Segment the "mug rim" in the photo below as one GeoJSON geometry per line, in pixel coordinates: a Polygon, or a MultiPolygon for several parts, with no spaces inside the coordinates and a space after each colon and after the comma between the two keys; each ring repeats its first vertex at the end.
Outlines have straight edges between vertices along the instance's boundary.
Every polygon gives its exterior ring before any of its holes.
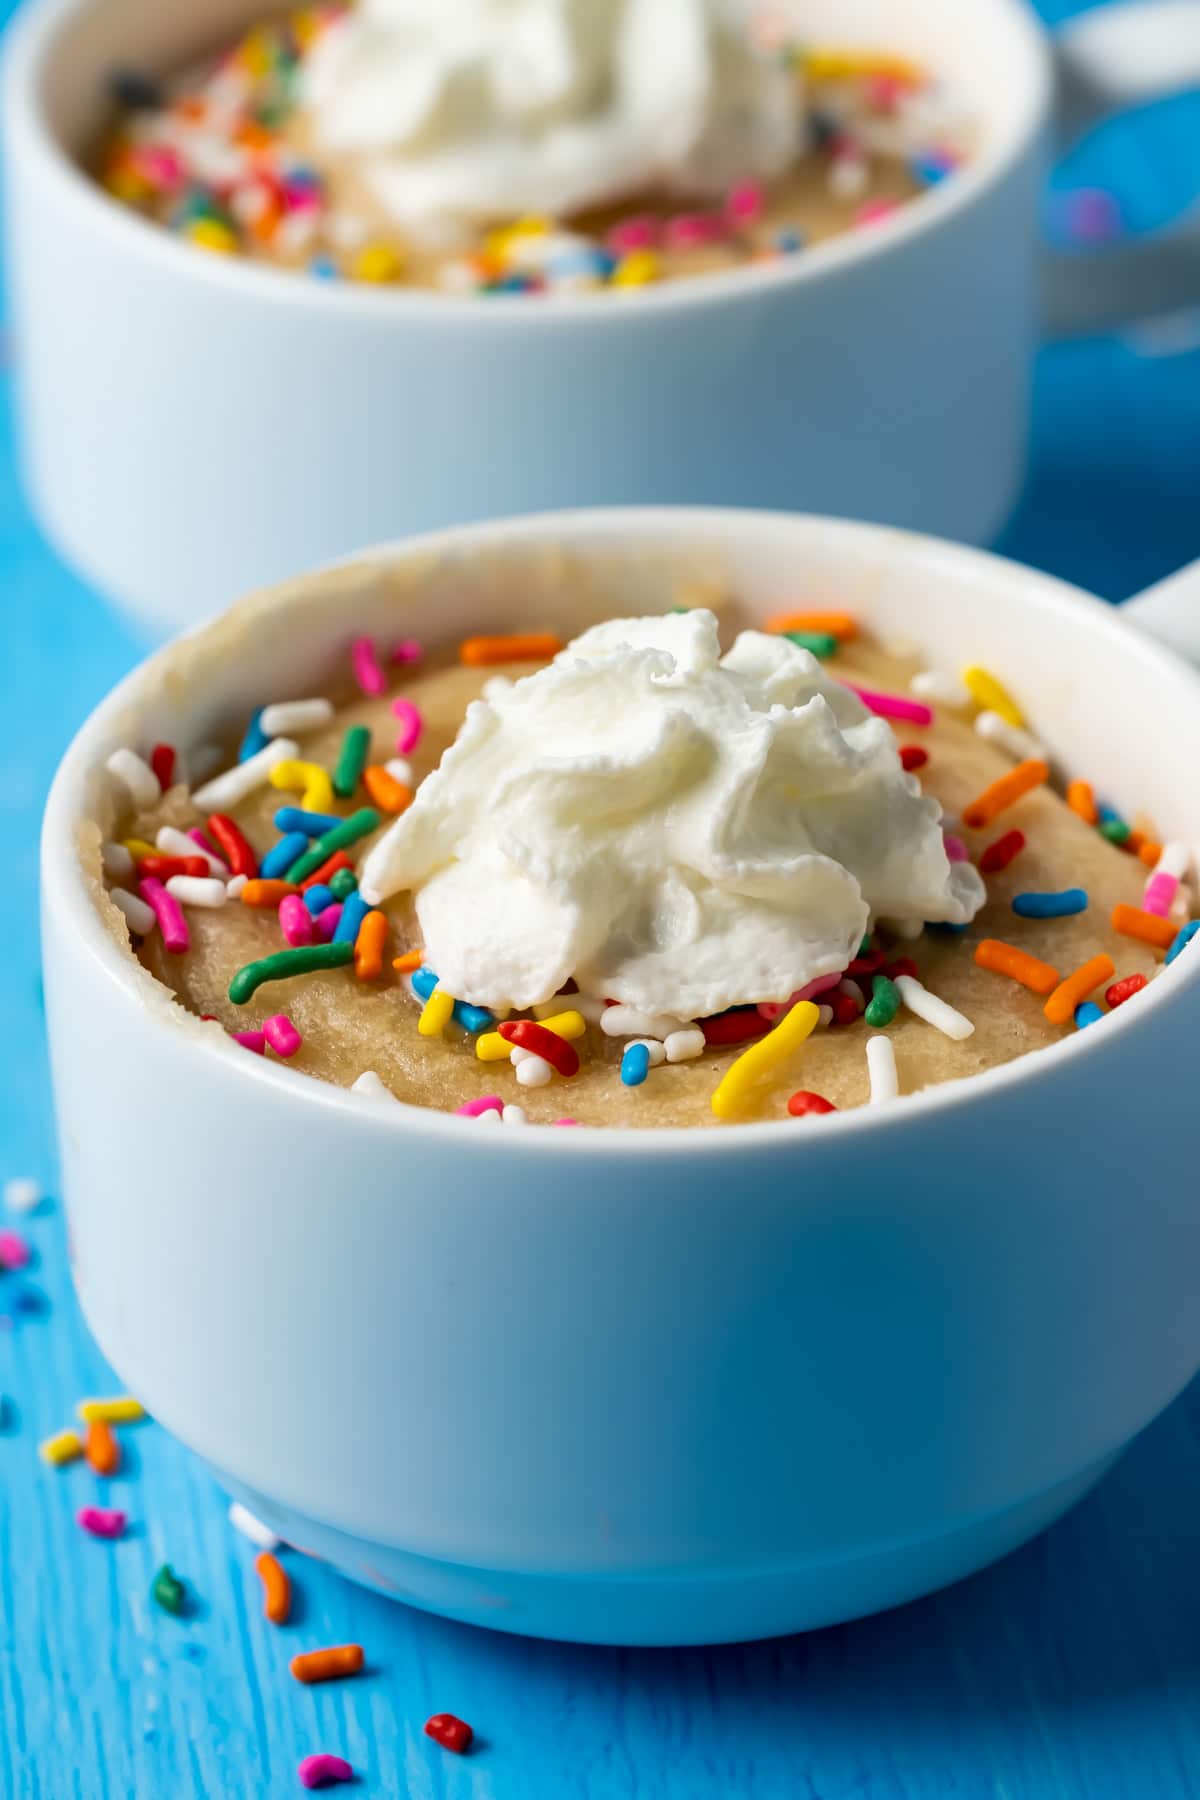
{"type": "MultiPolygon", "coordinates": [[[[507,324],[529,318],[541,330],[652,316],[682,309],[720,308],[835,276],[873,258],[894,254],[987,198],[1031,148],[1049,119],[1053,89],[1052,60],[1045,32],[1023,0],[986,0],[1007,22],[1027,64],[1021,80],[997,96],[998,137],[948,179],[923,192],[871,226],[843,231],[795,256],[608,293],[573,294],[556,304],[532,305],[525,294],[488,294],[481,318],[507,324]]],[[[323,282],[243,258],[206,255],[110,196],[64,146],[46,118],[44,78],[72,21],[104,0],[32,0],[10,25],[4,58],[4,99],[10,159],[25,153],[34,158],[65,201],[105,233],[115,251],[156,261],[165,273],[193,277],[223,294],[356,318],[436,321],[440,325],[475,321],[482,296],[350,282],[323,282]]]]}
{"type": "MultiPolygon", "coordinates": [[[[456,1144],[475,1120],[391,1096],[390,1103],[247,1053],[225,1033],[199,1033],[200,1022],[105,928],[78,853],[77,830],[89,817],[83,793],[98,760],[91,747],[114,716],[137,711],[139,689],[185,640],[202,636],[228,615],[223,612],[172,638],[136,665],[90,712],[60,759],[47,799],[41,841],[43,899],[66,908],[69,944],[59,955],[87,954],[145,1016],[148,1030],[196,1031],[196,1054],[238,1058],[242,1077],[268,1083],[284,1101],[330,1109],[349,1126],[377,1125],[405,1137],[422,1127],[436,1143],[456,1144]],[[146,1005],[148,980],[164,1001],[163,1009],[146,1005]]],[[[705,523],[720,533],[750,532],[792,523],[816,528],[834,540],[883,542],[914,561],[934,554],[968,578],[974,570],[1037,589],[1039,606],[1070,614],[1086,630],[1106,632],[1170,678],[1190,684],[1200,709],[1200,673],[1172,650],[1120,617],[1117,609],[1070,583],[989,552],[924,534],[834,517],[764,510],[698,507],[599,508],[531,514],[457,527],[371,547],[309,573],[350,575],[378,564],[422,560],[545,539],[568,544],[581,533],[656,544],[661,536],[685,538],[705,523]]],[[[588,1154],[622,1158],[678,1156],[695,1149],[698,1130],[706,1148],[741,1157],[754,1145],[766,1150],[808,1142],[813,1132],[892,1132],[921,1127],[935,1112],[987,1101],[1021,1082],[1049,1074],[1061,1060],[1095,1053],[1117,1033],[1137,1030],[1158,1009],[1200,984],[1199,955],[1168,982],[1152,981],[1135,1008],[1119,1008],[1102,1035],[1078,1032],[984,1071],[936,1084],[884,1106],[863,1105],[822,1116],[797,1138],[792,1118],[724,1123],[719,1127],[668,1126],[624,1129],[580,1124],[562,1132],[550,1127],[489,1135],[488,1144],[538,1145],[542,1155],[581,1135],[588,1154]]],[[[259,590],[257,597],[286,596],[292,581],[259,590]]]]}

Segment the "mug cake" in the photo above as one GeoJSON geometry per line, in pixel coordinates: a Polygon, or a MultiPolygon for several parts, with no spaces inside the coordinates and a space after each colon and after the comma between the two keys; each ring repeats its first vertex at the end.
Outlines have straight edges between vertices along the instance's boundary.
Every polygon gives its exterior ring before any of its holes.
{"type": "Polygon", "coordinates": [[[417,0],[355,0],[266,18],[209,62],[162,82],[127,68],[112,75],[117,114],[94,161],[98,177],[115,197],[199,247],[337,279],[473,293],[554,294],[633,287],[795,254],[842,231],[876,222],[950,174],[969,152],[969,128],[931,69],[896,51],[807,42],[800,32],[804,12],[727,0],[605,0],[604,4],[527,0],[500,9],[489,0],[443,8],[417,0]]]}
{"type": "Polygon", "coordinates": [[[102,850],[106,912],[145,967],[190,1012],[255,1052],[365,1095],[460,1113],[481,1123],[681,1127],[828,1114],[967,1078],[1096,1025],[1155,981],[1194,934],[1188,848],[1156,839],[1151,820],[1120,818],[1078,773],[1058,780],[1016,698],[987,669],[937,670],[909,647],[879,643],[847,612],[790,612],[722,642],[719,597],[659,615],[610,618],[564,644],[543,629],[469,638],[454,646],[353,637],[318,693],[263,695],[241,738],[188,753],[169,741],[123,747],[107,760],[118,820],[102,850]]]}

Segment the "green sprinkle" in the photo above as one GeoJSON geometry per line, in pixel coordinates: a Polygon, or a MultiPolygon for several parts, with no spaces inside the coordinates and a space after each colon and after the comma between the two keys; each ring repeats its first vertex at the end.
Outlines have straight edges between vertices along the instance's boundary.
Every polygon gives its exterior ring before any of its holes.
{"type": "Polygon", "coordinates": [[[354,944],[349,942],[329,943],[288,949],[245,965],[237,971],[229,986],[229,998],[236,1006],[245,1004],[262,984],[295,976],[344,966],[354,959],[354,944]]]}
{"type": "Polygon", "coordinates": [[[872,998],[866,1007],[864,1016],[867,1024],[873,1027],[885,1027],[895,1019],[900,1006],[900,993],[892,980],[882,975],[875,975],[872,980],[872,998]]]}
{"type": "Polygon", "coordinates": [[[857,954],[858,958],[862,958],[871,954],[872,948],[872,936],[869,932],[861,941],[857,954]]]}
{"type": "Polygon", "coordinates": [[[1127,841],[1131,834],[1131,828],[1125,821],[1117,819],[1103,821],[1099,827],[1100,834],[1113,844],[1121,844],[1127,841]]]}
{"type": "Polygon", "coordinates": [[[333,775],[334,792],[343,799],[350,798],[358,785],[370,751],[370,731],[366,726],[358,725],[349,728],[344,736],[333,775]]]}
{"type": "Polygon", "coordinates": [[[175,1574],[169,1564],[163,1564],[157,1572],[152,1582],[151,1593],[154,1600],[164,1611],[175,1616],[180,1616],[185,1612],[187,1598],[185,1585],[175,1574]]]}
{"type": "Polygon", "coordinates": [[[355,812],[315,840],[308,850],[302,854],[286,873],[286,879],[292,883],[299,883],[312,873],[337,850],[343,849],[376,829],[380,822],[380,814],[373,808],[362,808],[355,812]]]}
{"type": "Polygon", "coordinates": [[[827,633],[800,631],[787,631],[781,635],[799,647],[808,651],[819,659],[826,659],[835,655],[838,648],[838,640],[834,635],[827,633]]]}
{"type": "Polygon", "coordinates": [[[357,890],[358,884],[357,878],[353,871],[344,868],[336,871],[328,884],[336,899],[344,901],[349,895],[357,890]]]}
{"type": "Polygon", "coordinates": [[[669,609],[671,614],[687,614],[692,608],[685,606],[674,606],[669,609]]]}

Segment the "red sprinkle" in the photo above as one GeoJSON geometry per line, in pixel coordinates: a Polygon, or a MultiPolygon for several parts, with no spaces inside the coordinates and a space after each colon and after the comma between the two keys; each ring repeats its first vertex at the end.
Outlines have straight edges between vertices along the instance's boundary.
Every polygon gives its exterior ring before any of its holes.
{"type": "Polygon", "coordinates": [[[929,759],[929,752],[923,746],[911,745],[900,746],[899,755],[902,767],[905,771],[912,772],[921,768],[926,765],[929,759]]]}
{"type": "Polygon", "coordinates": [[[231,816],[219,813],[211,816],[208,821],[208,829],[233,875],[244,875],[249,879],[257,878],[259,871],[259,864],[255,852],[231,816]]]}
{"type": "Polygon", "coordinates": [[[170,787],[173,779],[176,758],[176,753],[173,746],[163,743],[158,743],[152,749],[149,760],[151,768],[165,793],[170,787]]]}
{"type": "Polygon", "coordinates": [[[740,1043],[762,1036],[772,1028],[772,1023],[758,1013],[756,1008],[730,1010],[699,1022],[707,1044],[726,1045],[740,1043]]]}
{"type": "Polygon", "coordinates": [[[1019,830],[1013,829],[1004,834],[985,849],[980,857],[979,866],[982,873],[995,873],[1007,867],[1023,849],[1026,843],[1025,835],[1019,830]]]}
{"type": "Polygon", "coordinates": [[[503,1021],[498,1028],[499,1034],[507,1041],[543,1058],[561,1075],[570,1078],[578,1072],[580,1065],[579,1056],[571,1043],[537,1022],[529,1020],[503,1021]]]}
{"type": "Polygon", "coordinates": [[[138,874],[164,881],[176,876],[207,877],[210,873],[208,864],[203,857],[182,857],[162,855],[147,855],[137,861],[138,874]]]}
{"type": "Polygon", "coordinates": [[[870,950],[865,954],[852,960],[846,970],[846,975],[851,978],[873,975],[881,970],[886,960],[884,952],[876,950],[870,950]]]}
{"type": "Polygon", "coordinates": [[[787,1111],[793,1116],[801,1116],[832,1113],[838,1110],[834,1105],[820,1095],[810,1091],[800,1090],[793,1094],[787,1102],[787,1111]]]}
{"type": "Polygon", "coordinates": [[[457,1754],[464,1754],[469,1748],[473,1740],[473,1728],[457,1716],[447,1713],[432,1715],[425,1723],[424,1730],[427,1735],[445,1748],[457,1754]]]}
{"type": "Polygon", "coordinates": [[[331,876],[340,869],[345,868],[353,870],[354,865],[344,851],[338,850],[310,876],[301,883],[301,893],[314,886],[326,884],[331,876]]]}
{"type": "Polygon", "coordinates": [[[861,1001],[857,1001],[847,994],[842,993],[831,997],[834,1016],[834,1025],[845,1026],[855,1023],[863,1015],[863,1007],[861,1001]]]}
{"type": "Polygon", "coordinates": [[[909,957],[900,957],[885,965],[883,972],[888,979],[895,981],[899,976],[904,975],[919,980],[919,971],[916,963],[909,957]]]}
{"type": "Polygon", "coordinates": [[[1148,985],[1147,978],[1144,974],[1136,973],[1118,980],[1108,987],[1105,993],[1105,1000],[1110,1009],[1118,1006],[1148,985]]]}

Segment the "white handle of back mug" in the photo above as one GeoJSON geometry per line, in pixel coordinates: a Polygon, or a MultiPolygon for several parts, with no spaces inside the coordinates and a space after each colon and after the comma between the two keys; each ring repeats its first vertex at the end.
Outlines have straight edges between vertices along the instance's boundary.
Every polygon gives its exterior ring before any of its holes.
{"type": "Polygon", "coordinates": [[[1148,633],[1195,665],[1200,666],[1200,560],[1188,565],[1125,602],[1120,611],[1148,633]]]}
{"type": "MultiPolygon", "coordinates": [[[[1059,121],[1062,138],[1069,143],[1106,118],[1157,99],[1200,87],[1200,0],[1129,0],[1124,4],[1095,7],[1062,27],[1055,39],[1059,73],[1059,121]]],[[[1141,317],[1200,305],[1200,208],[1192,208],[1178,221],[1160,231],[1091,250],[1047,250],[1043,263],[1043,308],[1045,329],[1052,335],[1074,335],[1111,330],[1141,317]]]]}

